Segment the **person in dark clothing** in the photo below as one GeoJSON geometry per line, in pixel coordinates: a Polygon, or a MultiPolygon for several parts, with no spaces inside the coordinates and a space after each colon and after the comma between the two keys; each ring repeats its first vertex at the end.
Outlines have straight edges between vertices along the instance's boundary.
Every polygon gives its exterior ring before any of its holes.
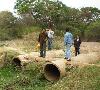
{"type": "Polygon", "coordinates": [[[44,29],[40,32],[39,36],[38,41],[40,44],[40,57],[41,57],[45,58],[46,54],[46,42],[48,37],[45,29],[44,29]]]}
{"type": "Polygon", "coordinates": [[[76,57],[79,53],[80,55],[80,48],[81,40],[79,36],[77,34],[77,36],[74,40],[75,53],[75,55],[76,57]]]}

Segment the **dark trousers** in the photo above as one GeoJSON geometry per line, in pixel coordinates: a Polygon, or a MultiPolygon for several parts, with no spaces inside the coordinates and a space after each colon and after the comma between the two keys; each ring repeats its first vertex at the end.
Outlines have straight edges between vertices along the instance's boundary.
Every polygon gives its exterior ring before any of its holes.
{"type": "Polygon", "coordinates": [[[48,38],[48,50],[51,50],[52,48],[52,38],[48,38]]]}
{"type": "Polygon", "coordinates": [[[46,55],[46,42],[42,43],[40,43],[40,57],[45,57],[46,55]]]}
{"type": "Polygon", "coordinates": [[[75,55],[76,57],[79,53],[80,55],[80,48],[79,47],[75,47],[75,55]]]}

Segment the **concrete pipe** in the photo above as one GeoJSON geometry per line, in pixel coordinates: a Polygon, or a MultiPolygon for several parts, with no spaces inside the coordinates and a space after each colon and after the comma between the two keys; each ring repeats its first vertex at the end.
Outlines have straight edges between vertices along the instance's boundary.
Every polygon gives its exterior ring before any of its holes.
{"type": "Polygon", "coordinates": [[[65,61],[63,60],[54,60],[56,61],[47,62],[44,67],[44,75],[47,80],[52,81],[56,81],[60,79],[61,77],[65,75],[65,66],[66,68],[65,61]]]}
{"type": "Polygon", "coordinates": [[[66,66],[67,65],[71,64],[71,66],[84,66],[92,64],[98,61],[99,59],[100,61],[100,53],[94,53],[96,52],[92,53],[84,54],[77,55],[79,56],[73,57],[71,58],[71,62],[70,63],[65,60],[60,58],[61,59],[56,60],[46,63],[46,65],[44,67],[44,75],[47,80],[51,81],[55,81],[60,80],[58,79],[65,75],[66,70],[65,72],[66,66]]]}
{"type": "Polygon", "coordinates": [[[27,64],[28,63],[32,62],[32,61],[29,56],[30,55],[26,54],[24,55],[20,55],[16,57],[13,58],[12,64],[16,66],[23,66],[27,64]]]}
{"type": "Polygon", "coordinates": [[[0,68],[2,68],[4,66],[7,53],[5,52],[1,53],[0,54],[0,68]]]}
{"type": "Polygon", "coordinates": [[[42,58],[38,57],[38,53],[32,52],[28,54],[19,55],[13,58],[12,63],[13,64],[16,66],[24,66],[29,63],[33,62],[37,62],[45,60],[42,58]]]}

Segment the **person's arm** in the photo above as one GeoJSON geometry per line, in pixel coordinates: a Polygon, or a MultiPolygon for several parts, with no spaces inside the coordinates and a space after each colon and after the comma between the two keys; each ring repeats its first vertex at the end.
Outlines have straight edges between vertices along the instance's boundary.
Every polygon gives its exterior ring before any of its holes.
{"type": "Polygon", "coordinates": [[[52,34],[54,34],[54,31],[52,31],[52,34]]]}
{"type": "Polygon", "coordinates": [[[72,45],[74,45],[74,38],[72,34],[72,45]]]}
{"type": "Polygon", "coordinates": [[[67,43],[67,37],[68,36],[64,35],[64,45],[68,44],[67,43]]]}
{"type": "Polygon", "coordinates": [[[75,45],[75,38],[74,40],[74,47],[75,45]]]}
{"type": "Polygon", "coordinates": [[[81,38],[79,36],[79,42],[81,45],[81,38]]]}
{"type": "Polygon", "coordinates": [[[54,36],[54,31],[50,31],[50,35],[52,39],[54,36]]]}
{"type": "Polygon", "coordinates": [[[48,39],[48,33],[46,33],[46,42],[48,39]]]}
{"type": "Polygon", "coordinates": [[[40,42],[40,33],[39,35],[38,42],[40,42]]]}

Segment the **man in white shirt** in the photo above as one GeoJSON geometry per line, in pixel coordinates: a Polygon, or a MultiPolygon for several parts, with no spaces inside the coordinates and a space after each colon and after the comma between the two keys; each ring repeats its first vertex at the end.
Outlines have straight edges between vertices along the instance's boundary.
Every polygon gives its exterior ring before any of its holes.
{"type": "Polygon", "coordinates": [[[52,48],[52,41],[54,37],[54,30],[53,32],[50,28],[47,33],[48,35],[48,50],[51,50],[52,48]]]}

